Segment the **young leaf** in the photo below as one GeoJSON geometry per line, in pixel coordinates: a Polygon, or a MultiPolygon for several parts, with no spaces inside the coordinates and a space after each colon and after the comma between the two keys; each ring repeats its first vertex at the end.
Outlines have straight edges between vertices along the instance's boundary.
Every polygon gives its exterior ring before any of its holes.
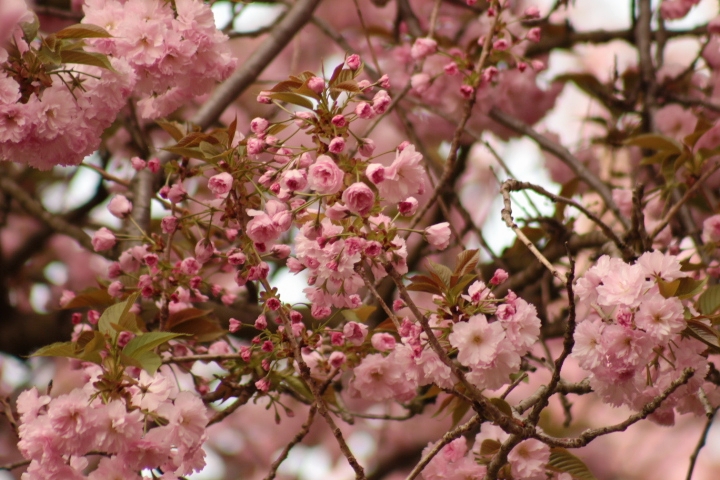
{"type": "Polygon", "coordinates": [[[157,370],[162,364],[162,360],[159,355],[151,351],[139,353],[133,357],[131,357],[121,353],[120,360],[123,365],[141,368],[147,371],[150,375],[154,375],[157,370]]]}
{"type": "Polygon", "coordinates": [[[97,288],[92,288],[83,291],[70,300],[62,309],[93,308],[104,309],[113,304],[114,300],[107,292],[106,290],[97,288]]]}
{"type": "Polygon", "coordinates": [[[60,53],[60,57],[63,63],[88,65],[103,68],[111,71],[115,71],[107,56],[105,55],[93,52],[87,52],[80,50],[62,50],[60,53]]]}
{"type": "Polygon", "coordinates": [[[138,336],[137,336],[128,342],[128,344],[123,348],[122,353],[133,358],[137,358],[142,353],[151,351],[156,347],[168,341],[183,335],[183,334],[167,332],[149,332],[138,336]]]}
{"type": "Polygon", "coordinates": [[[177,122],[164,120],[160,119],[155,122],[172,137],[177,142],[181,141],[185,136],[187,132],[185,128],[181,124],[177,122]]]}
{"type": "Polygon", "coordinates": [[[553,470],[570,474],[574,479],[583,480],[597,480],[582,460],[572,454],[566,449],[558,447],[553,447],[551,451],[550,459],[548,463],[548,467],[551,467],[553,470]]]}
{"type": "Polygon", "coordinates": [[[453,274],[458,277],[468,274],[473,273],[479,260],[479,250],[475,249],[471,250],[466,250],[457,254],[456,265],[453,274]]]}
{"type": "Polygon", "coordinates": [[[57,342],[40,348],[30,356],[51,356],[58,357],[77,358],[77,345],[73,342],[57,342]]]}
{"type": "Polygon", "coordinates": [[[112,38],[112,35],[102,28],[92,24],[76,24],[65,28],[56,33],[55,34],[56,38],[61,39],[73,39],[96,38],[112,38]]]}
{"type": "Polygon", "coordinates": [[[691,298],[700,293],[707,282],[708,278],[707,277],[701,280],[695,280],[689,277],[685,277],[680,279],[680,283],[675,294],[679,299],[683,300],[691,298]]]}
{"type": "Polygon", "coordinates": [[[666,151],[679,154],[683,151],[683,146],[674,139],[660,135],[654,134],[643,134],[629,139],[624,142],[627,145],[637,146],[646,149],[661,151],[666,151]]]}
{"type": "Polygon", "coordinates": [[[428,260],[428,265],[431,270],[431,274],[435,274],[441,281],[444,286],[450,286],[451,280],[453,273],[449,268],[443,265],[432,262],[428,260]]]}
{"type": "Polygon", "coordinates": [[[698,308],[701,313],[705,315],[710,315],[716,312],[720,306],[720,285],[712,285],[705,290],[700,296],[697,303],[698,308]]]}
{"type": "Polygon", "coordinates": [[[503,413],[508,416],[512,417],[512,410],[510,405],[504,400],[500,398],[491,398],[489,401],[503,413]]]}
{"type": "Polygon", "coordinates": [[[686,321],[687,323],[687,327],[683,332],[683,333],[693,337],[707,345],[713,353],[720,353],[720,335],[717,331],[698,320],[690,319],[686,321]]]}
{"type": "Polygon", "coordinates": [[[111,325],[115,324],[119,325],[129,320],[123,318],[129,314],[129,312],[137,298],[138,294],[133,294],[124,301],[111,306],[106,309],[101,316],[98,322],[98,328],[101,333],[110,336],[114,343],[119,332],[111,325]]]}
{"type": "Polygon", "coordinates": [[[480,450],[480,455],[485,457],[489,457],[494,455],[498,452],[501,447],[501,443],[499,441],[491,439],[486,439],[481,443],[480,450]]]}
{"type": "Polygon", "coordinates": [[[312,102],[307,98],[298,94],[289,92],[274,92],[267,95],[271,98],[275,100],[300,106],[308,109],[312,111],[314,107],[312,102]]]}

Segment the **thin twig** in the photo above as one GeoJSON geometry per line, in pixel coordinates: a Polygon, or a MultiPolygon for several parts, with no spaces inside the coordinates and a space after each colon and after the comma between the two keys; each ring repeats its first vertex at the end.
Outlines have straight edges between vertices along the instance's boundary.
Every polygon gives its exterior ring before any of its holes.
{"type": "Polygon", "coordinates": [[[447,445],[454,440],[470,430],[482,421],[482,417],[476,414],[467,422],[444,434],[442,438],[436,443],[428,453],[424,455],[406,478],[406,480],[414,480],[434,457],[447,445]]]}
{"type": "Polygon", "coordinates": [[[598,177],[594,174],[568,150],[560,144],[551,140],[520,120],[500,110],[496,107],[493,107],[488,114],[490,118],[504,126],[516,132],[529,137],[535,141],[541,149],[554,155],[573,171],[576,175],[601,196],[605,204],[627,230],[630,226],[627,220],[621,213],[617,205],[613,200],[611,191],[607,185],[598,177]]]}
{"type": "Polygon", "coordinates": [[[278,457],[271,465],[269,473],[265,478],[265,480],[272,480],[276,477],[277,470],[282,463],[287,457],[292,448],[303,440],[308,433],[313,423],[315,415],[317,411],[317,407],[314,403],[310,409],[307,419],[301,428],[289,443],[284,448],[278,457]]]}
{"type": "Polygon", "coordinates": [[[554,202],[564,203],[573,207],[580,211],[597,225],[610,240],[622,251],[624,256],[628,255],[632,257],[633,253],[629,246],[618,237],[607,224],[604,223],[599,217],[577,202],[571,199],[554,194],[546,190],[542,187],[526,182],[522,182],[514,180],[509,180],[509,182],[514,182],[509,189],[513,190],[530,189],[540,194],[549,198],[554,202]]]}
{"type": "Polygon", "coordinates": [[[566,283],[567,277],[559,272],[552,264],[537,248],[518,226],[514,222],[512,215],[512,206],[509,192],[514,180],[509,180],[504,182],[501,188],[501,193],[503,198],[504,204],[501,214],[507,226],[513,230],[520,241],[522,241],[535,257],[557,278],[566,283]]]}
{"type": "Polygon", "coordinates": [[[56,232],[66,235],[74,239],[83,247],[90,252],[94,251],[91,241],[91,237],[80,228],[67,222],[63,217],[49,212],[43,207],[41,203],[30,196],[25,189],[21,188],[14,180],[7,176],[0,176],[0,189],[9,195],[19,203],[21,207],[31,215],[45,223],[56,232]]]}
{"type": "Polygon", "coordinates": [[[0,465],[0,470],[5,470],[9,471],[25,466],[29,465],[31,462],[31,460],[22,460],[20,461],[19,461],[3,465],[0,465]]]}
{"type": "Polygon", "coordinates": [[[653,240],[668,224],[673,217],[677,214],[682,207],[693,195],[697,189],[701,187],[708,178],[720,168],[720,163],[716,163],[706,172],[688,189],[680,200],[674,204],[648,237],[653,240]]]}
{"type": "Polygon", "coordinates": [[[707,418],[703,430],[699,439],[694,449],[689,458],[690,461],[688,471],[686,476],[686,480],[692,480],[693,473],[698,456],[701,450],[706,444],[707,436],[712,425],[716,413],[718,409],[716,407],[707,418]]]}
{"type": "Polygon", "coordinates": [[[693,368],[686,368],[680,377],[674,381],[659,395],[645,405],[642,410],[630,416],[625,420],[615,425],[586,430],[577,437],[571,438],[557,438],[549,436],[539,431],[535,431],[532,436],[550,446],[557,446],[567,448],[579,448],[588,444],[597,437],[603,436],[612,433],[625,430],[630,426],[646,418],[658,409],[664,400],[668,397],[680,387],[688,382],[695,372],[693,368]]]}

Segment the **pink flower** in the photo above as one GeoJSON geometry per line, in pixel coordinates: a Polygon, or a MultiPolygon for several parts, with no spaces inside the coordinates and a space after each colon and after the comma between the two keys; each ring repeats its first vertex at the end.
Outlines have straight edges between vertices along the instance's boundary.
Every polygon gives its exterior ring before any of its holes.
{"type": "Polygon", "coordinates": [[[360,324],[356,322],[348,322],[343,329],[343,334],[345,338],[350,343],[357,346],[361,345],[364,341],[368,333],[368,326],[360,324]]]}
{"type": "Polygon", "coordinates": [[[337,115],[336,115],[331,119],[331,123],[336,126],[341,128],[346,126],[347,122],[344,116],[339,114],[337,115]]]}
{"type": "Polygon", "coordinates": [[[358,117],[362,119],[371,119],[375,116],[375,112],[370,104],[364,101],[357,104],[355,112],[358,117]]]}
{"type": "Polygon", "coordinates": [[[437,50],[437,43],[434,39],[430,38],[418,38],[414,43],[411,49],[410,53],[412,58],[416,60],[421,60],[425,58],[430,55],[434,54],[437,50]]]}
{"type": "Polygon", "coordinates": [[[389,107],[392,101],[386,90],[381,90],[377,92],[373,99],[373,109],[375,113],[379,115],[385,113],[389,107]]]}
{"type": "Polygon", "coordinates": [[[164,234],[168,234],[173,233],[177,228],[178,223],[178,219],[173,216],[166,216],[161,221],[161,228],[164,234]]]}
{"type": "Polygon", "coordinates": [[[328,147],[328,150],[332,153],[338,154],[342,152],[345,148],[345,142],[344,138],[340,137],[336,137],[331,140],[331,141],[328,147]]]}
{"type": "Polygon", "coordinates": [[[294,170],[286,170],[283,174],[281,180],[281,185],[288,190],[293,192],[296,191],[301,191],[308,185],[307,175],[304,170],[292,169],[294,170]]]}
{"type": "Polygon", "coordinates": [[[167,198],[173,203],[178,203],[184,200],[187,194],[187,192],[182,184],[183,183],[174,183],[170,188],[167,194],[167,198]]]}
{"type": "Polygon", "coordinates": [[[532,42],[537,43],[540,41],[541,37],[541,29],[538,27],[534,27],[529,30],[526,35],[526,38],[532,42]]]}
{"type": "Polygon", "coordinates": [[[550,448],[545,444],[535,439],[529,439],[523,441],[514,447],[512,451],[508,454],[508,460],[511,466],[512,474],[514,478],[534,478],[544,474],[546,465],[550,459],[550,448]]]}
{"type": "Polygon", "coordinates": [[[366,169],[365,174],[370,181],[374,184],[377,185],[382,182],[385,178],[385,167],[381,164],[377,163],[373,163],[368,165],[366,169]]]}
{"type": "Polygon", "coordinates": [[[506,281],[507,280],[509,276],[507,272],[505,270],[501,269],[497,269],[494,274],[490,281],[491,285],[499,285],[506,281]]]}
{"type": "Polygon", "coordinates": [[[132,209],[132,204],[125,196],[121,195],[115,195],[108,205],[108,209],[112,215],[118,218],[123,219],[127,217],[131,213],[132,209]]]}
{"type": "Polygon", "coordinates": [[[396,342],[395,338],[391,334],[385,333],[375,333],[371,339],[371,343],[376,350],[383,351],[387,351],[391,350],[395,348],[396,342]]]}
{"type": "Polygon", "coordinates": [[[361,62],[360,57],[356,54],[352,54],[347,58],[345,63],[349,69],[354,71],[358,69],[360,66],[361,62]]]}
{"type": "Polygon", "coordinates": [[[375,142],[371,139],[367,138],[363,138],[359,144],[359,152],[362,156],[367,157],[372,156],[374,151],[376,147],[375,142]]]}
{"type": "Polygon", "coordinates": [[[338,351],[334,351],[329,356],[328,360],[332,368],[338,368],[346,362],[346,355],[343,353],[338,351]]]}
{"type": "Polygon", "coordinates": [[[418,208],[418,200],[413,197],[409,197],[404,200],[398,203],[398,210],[402,216],[411,216],[415,214],[418,208]]]}
{"type": "Polygon", "coordinates": [[[448,221],[431,226],[425,229],[424,235],[428,242],[434,247],[440,250],[443,250],[448,247],[451,234],[448,221]]]}
{"type": "Polygon", "coordinates": [[[343,187],[344,173],[330,157],[326,155],[320,155],[314,164],[309,167],[308,172],[308,183],[310,188],[321,194],[335,194],[343,187]]]}
{"type": "Polygon", "coordinates": [[[429,89],[430,85],[431,77],[426,73],[419,73],[411,76],[411,85],[413,90],[416,94],[421,95],[429,89]]]}
{"type": "Polygon", "coordinates": [[[146,167],[147,163],[142,159],[138,157],[135,157],[131,158],[131,164],[133,168],[137,171],[143,170],[146,167]]]}
{"type": "Polygon", "coordinates": [[[266,213],[263,212],[253,211],[258,213],[247,223],[246,233],[251,240],[256,243],[266,243],[275,240],[281,233],[278,227],[266,213]]]}
{"type": "Polygon", "coordinates": [[[108,250],[112,248],[116,243],[116,239],[113,233],[105,227],[103,227],[96,231],[92,239],[92,243],[93,247],[96,252],[108,250]]]}
{"type": "Polygon", "coordinates": [[[234,318],[230,318],[229,323],[229,330],[232,334],[236,332],[241,328],[242,324],[240,321],[234,318]]]}
{"type": "Polygon", "coordinates": [[[318,77],[313,77],[308,80],[307,84],[308,88],[318,94],[322,93],[325,87],[325,82],[322,78],[318,77]]]}
{"type": "Polygon", "coordinates": [[[261,117],[255,117],[250,123],[250,127],[251,131],[257,135],[263,134],[267,129],[269,125],[269,121],[261,117]]]}
{"type": "Polygon", "coordinates": [[[157,158],[151,158],[147,163],[147,168],[153,173],[158,173],[160,169],[161,165],[159,159],[157,158]]]}
{"type": "Polygon", "coordinates": [[[222,198],[227,195],[232,187],[233,183],[233,178],[231,174],[226,172],[222,172],[222,173],[215,175],[208,180],[208,187],[213,193],[217,198],[222,198]]]}
{"type": "Polygon", "coordinates": [[[363,216],[370,212],[375,203],[375,195],[371,189],[365,184],[361,182],[358,182],[353,184],[343,192],[342,199],[348,209],[352,212],[363,216]]]}
{"type": "Polygon", "coordinates": [[[473,316],[466,322],[461,322],[454,324],[452,333],[449,336],[449,340],[452,346],[458,349],[458,361],[463,365],[469,367],[487,365],[492,362],[497,352],[498,346],[505,336],[504,331],[500,323],[496,322],[489,324],[485,316],[481,314],[473,316]]]}
{"type": "Polygon", "coordinates": [[[400,151],[392,164],[384,169],[384,181],[378,185],[381,197],[387,202],[396,203],[410,196],[423,193],[425,186],[425,178],[426,174],[422,164],[422,155],[415,151],[414,145],[408,144],[405,148],[400,151]]]}

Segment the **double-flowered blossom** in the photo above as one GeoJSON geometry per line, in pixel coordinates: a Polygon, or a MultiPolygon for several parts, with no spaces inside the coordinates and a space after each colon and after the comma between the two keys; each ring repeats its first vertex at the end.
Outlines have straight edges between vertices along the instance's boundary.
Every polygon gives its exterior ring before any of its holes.
{"type": "Polygon", "coordinates": [[[177,392],[170,381],[160,372],[152,376],[143,371],[135,381],[138,385],[129,388],[124,399],[104,400],[94,392],[93,383],[97,378],[99,367],[93,366],[87,369],[92,381],[87,383],[85,387],[54,398],[39,394],[35,388],[23,392],[18,400],[20,419],[18,448],[31,463],[23,478],[28,480],[67,479],[79,479],[140,478],[138,474],[141,470],[161,467],[168,474],[183,476],[201,470],[205,463],[201,446],[206,437],[205,429],[208,423],[206,409],[199,397],[189,392],[177,392]],[[83,476],[89,462],[83,456],[92,452],[105,456],[88,477],[83,476]]]}
{"type": "Polygon", "coordinates": [[[572,354],[582,368],[591,372],[590,383],[606,402],[618,406],[623,404],[640,409],[644,403],[667,387],[687,367],[697,371],[687,384],[677,390],[664,405],[664,416],[654,416],[655,420],[672,423],[674,406],[680,411],[701,411],[701,405],[697,397],[698,389],[703,388],[706,395],[716,395],[715,390],[703,381],[708,361],[702,354],[704,347],[700,342],[692,338],[681,336],[686,327],[685,307],[679,298],[661,294],[659,282],[666,284],[686,277],[677,258],[657,251],[644,253],[632,266],[616,258],[604,256],[577,281],[578,324],[574,336],[575,343],[572,354]]]}

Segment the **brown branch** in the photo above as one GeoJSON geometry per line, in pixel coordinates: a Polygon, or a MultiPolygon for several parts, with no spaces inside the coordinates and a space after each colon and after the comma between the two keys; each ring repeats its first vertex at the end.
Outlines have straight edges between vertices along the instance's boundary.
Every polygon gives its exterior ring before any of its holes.
{"type": "MultiPolygon", "coordinates": [[[[563,35],[556,33],[556,29],[563,27],[555,25],[549,25],[553,34],[543,35],[541,41],[535,44],[529,44],[524,54],[528,57],[535,57],[549,53],[551,51],[559,49],[572,49],[576,44],[587,43],[594,44],[607,43],[616,40],[623,40],[629,43],[633,43],[635,39],[635,33],[632,29],[616,30],[597,30],[585,32],[576,32],[570,26],[563,35]]],[[[651,38],[656,40],[662,35],[669,39],[684,36],[700,36],[707,35],[707,25],[702,25],[688,30],[670,30],[662,32],[656,31],[650,32],[651,38]]]]}
{"type": "Polygon", "coordinates": [[[9,471],[22,467],[29,465],[31,462],[31,460],[22,460],[20,461],[19,461],[3,465],[0,465],[0,470],[5,470],[9,471]]]}
{"type": "Polygon", "coordinates": [[[272,480],[276,477],[277,470],[281,464],[287,457],[292,448],[303,440],[307,435],[312,424],[318,407],[314,404],[310,409],[307,420],[302,426],[301,428],[293,438],[284,448],[278,457],[271,465],[269,473],[265,478],[265,480],[272,480]]]}
{"type": "Polygon", "coordinates": [[[623,252],[623,256],[630,259],[634,254],[633,250],[615,234],[610,227],[606,224],[596,215],[578,203],[571,199],[553,194],[542,187],[526,182],[512,180],[508,180],[510,190],[514,191],[528,189],[532,190],[552,200],[553,202],[564,203],[573,207],[580,211],[597,225],[607,237],[610,240],[623,252]]]}
{"type": "Polygon", "coordinates": [[[692,480],[695,465],[699,454],[701,450],[705,445],[707,438],[708,433],[713,423],[717,409],[714,409],[711,414],[707,416],[706,422],[700,437],[697,444],[689,458],[690,460],[688,471],[686,476],[686,480],[692,480]]]}
{"type": "Polygon", "coordinates": [[[447,432],[417,464],[406,478],[406,480],[414,480],[434,457],[439,453],[441,449],[454,440],[470,430],[482,421],[482,416],[475,414],[469,421],[464,424],[459,426],[454,429],[447,432]]]}
{"type": "Polygon", "coordinates": [[[43,207],[41,203],[30,196],[25,189],[21,188],[14,180],[7,176],[0,176],[0,189],[14,198],[26,212],[43,222],[55,231],[75,239],[81,246],[90,251],[94,251],[91,241],[91,237],[78,227],[68,222],[61,216],[49,212],[43,207]]]}
{"type": "Polygon", "coordinates": [[[620,431],[624,431],[630,426],[645,418],[657,410],[665,399],[681,386],[687,383],[695,372],[693,368],[686,368],[680,377],[674,381],[659,395],[645,405],[642,410],[630,416],[624,421],[614,425],[595,429],[589,429],[580,434],[578,437],[570,438],[556,438],[537,431],[532,436],[550,446],[558,446],[566,448],[579,448],[588,444],[597,437],[620,431]]]}
{"type": "Polygon", "coordinates": [[[496,107],[493,107],[488,114],[491,119],[512,130],[525,136],[529,137],[535,141],[541,149],[554,155],[573,171],[576,175],[601,196],[606,205],[626,229],[630,227],[627,220],[621,213],[619,209],[613,200],[610,188],[595,175],[573,155],[570,151],[560,144],[551,140],[520,120],[502,111],[496,107]]]}

